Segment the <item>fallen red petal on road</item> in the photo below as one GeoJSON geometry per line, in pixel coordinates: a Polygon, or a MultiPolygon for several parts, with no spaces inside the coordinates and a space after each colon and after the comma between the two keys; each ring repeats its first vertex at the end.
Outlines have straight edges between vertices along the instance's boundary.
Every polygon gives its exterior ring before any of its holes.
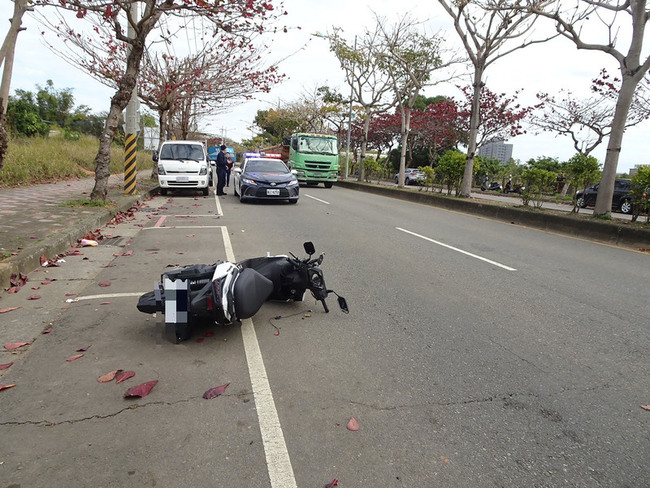
{"type": "Polygon", "coordinates": [[[40,286],[35,286],[30,288],[33,290],[39,290],[40,288],[40,286]]]}
{"type": "Polygon", "coordinates": [[[111,381],[114,380],[117,374],[123,370],[116,370],[103,375],[96,380],[101,383],[106,383],[111,381]]]}
{"type": "Polygon", "coordinates": [[[645,410],[650,411],[650,405],[642,405],[641,408],[645,410]]]}
{"type": "Polygon", "coordinates": [[[5,313],[13,311],[18,309],[22,307],[8,307],[10,308],[6,308],[0,309],[0,313],[5,313]]]}
{"type": "Polygon", "coordinates": [[[52,329],[50,328],[47,329],[42,332],[42,334],[47,335],[45,334],[50,334],[52,331],[52,329]]]}
{"type": "Polygon", "coordinates": [[[88,345],[88,346],[83,347],[76,350],[76,352],[84,352],[88,350],[91,346],[92,345],[88,345]]]}
{"type": "Polygon", "coordinates": [[[116,376],[117,380],[117,383],[121,383],[129,379],[130,378],[135,376],[135,372],[131,371],[125,371],[119,370],[121,371],[118,371],[116,376]]]}
{"type": "Polygon", "coordinates": [[[8,385],[0,385],[0,391],[15,387],[17,385],[15,384],[12,384],[8,385]]]}
{"type": "Polygon", "coordinates": [[[24,346],[30,344],[29,342],[17,342],[13,343],[5,343],[3,347],[7,350],[14,350],[24,346]]]}
{"type": "Polygon", "coordinates": [[[41,298],[41,296],[37,295],[31,295],[26,299],[29,300],[37,300],[41,298]]]}
{"type": "Polygon", "coordinates": [[[78,359],[79,359],[85,355],[83,353],[81,354],[74,355],[66,359],[67,363],[68,362],[76,361],[78,359]]]}
{"type": "Polygon", "coordinates": [[[103,281],[98,283],[98,285],[101,287],[107,287],[111,285],[111,282],[109,281],[103,281]]]}
{"type": "Polygon", "coordinates": [[[356,419],[353,416],[349,421],[346,427],[348,430],[353,431],[358,431],[360,428],[360,426],[356,419]]]}
{"type": "Polygon", "coordinates": [[[10,367],[15,363],[13,362],[9,362],[11,363],[1,364],[0,365],[0,370],[4,370],[9,368],[10,367]]]}
{"type": "Polygon", "coordinates": [[[155,386],[158,382],[158,380],[153,380],[131,388],[124,394],[124,398],[133,397],[138,397],[143,398],[147,396],[155,386]]]}
{"type": "Polygon", "coordinates": [[[332,487],[338,486],[338,480],[336,477],[332,482],[326,485],[325,484],[325,488],[334,488],[332,487]]]}
{"type": "Polygon", "coordinates": [[[223,394],[230,383],[228,383],[218,387],[212,388],[204,393],[203,398],[206,399],[212,399],[217,397],[223,394]]]}

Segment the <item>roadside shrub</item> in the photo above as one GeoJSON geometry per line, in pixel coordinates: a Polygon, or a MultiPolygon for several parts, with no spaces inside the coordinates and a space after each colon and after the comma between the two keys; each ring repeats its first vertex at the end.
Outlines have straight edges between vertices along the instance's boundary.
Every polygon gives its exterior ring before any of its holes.
{"type": "Polygon", "coordinates": [[[371,157],[366,157],[363,161],[364,168],[365,172],[365,178],[366,182],[370,182],[373,178],[379,180],[380,180],[383,175],[383,168],[380,164],[375,158],[371,157]]]}
{"type": "Polygon", "coordinates": [[[431,188],[433,192],[433,186],[435,174],[435,170],[430,166],[420,166],[418,169],[422,171],[424,175],[424,185],[422,185],[426,188],[431,187],[431,188]]]}
{"type": "Polygon", "coordinates": [[[437,173],[441,179],[443,184],[446,185],[448,194],[450,194],[453,187],[457,195],[458,195],[464,172],[466,160],[466,155],[458,150],[453,149],[445,152],[440,159],[436,168],[437,173]]]}
{"type": "Polygon", "coordinates": [[[531,200],[536,208],[541,208],[543,203],[542,195],[552,189],[557,179],[557,174],[547,170],[535,168],[528,168],[523,171],[522,177],[525,182],[525,189],[522,193],[522,203],[527,207],[531,200]]]}
{"type": "Polygon", "coordinates": [[[632,181],[630,194],[632,198],[633,210],[632,221],[636,221],[640,215],[646,215],[646,222],[650,222],[650,167],[646,166],[640,166],[636,174],[632,177],[632,181]]]}

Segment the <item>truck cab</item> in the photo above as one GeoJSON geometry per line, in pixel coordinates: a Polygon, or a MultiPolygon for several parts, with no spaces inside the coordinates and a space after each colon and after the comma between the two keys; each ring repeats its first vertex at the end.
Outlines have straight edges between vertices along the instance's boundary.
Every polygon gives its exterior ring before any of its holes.
{"type": "Polygon", "coordinates": [[[331,188],[338,179],[339,163],[338,142],[335,136],[325,134],[305,133],[296,133],[291,135],[289,150],[289,167],[296,172],[296,176],[300,184],[315,185],[322,182],[326,188],[331,188]]]}
{"type": "Polygon", "coordinates": [[[164,141],[159,152],[154,152],[153,159],[158,165],[158,178],[162,196],[166,195],[169,190],[190,189],[200,189],[204,195],[208,195],[209,188],[212,184],[212,173],[205,145],[201,141],[181,140],[164,141]]]}

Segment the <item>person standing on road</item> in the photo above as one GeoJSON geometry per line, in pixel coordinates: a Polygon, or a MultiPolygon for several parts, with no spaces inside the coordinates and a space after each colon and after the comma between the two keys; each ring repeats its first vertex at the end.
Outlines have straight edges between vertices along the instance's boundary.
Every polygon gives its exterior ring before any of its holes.
{"type": "Polygon", "coordinates": [[[229,187],[230,178],[232,169],[234,165],[231,154],[227,152],[226,157],[226,180],[225,178],[226,183],[226,187],[229,187]]]}
{"type": "Polygon", "coordinates": [[[217,156],[216,164],[217,174],[217,196],[226,195],[224,188],[226,182],[226,171],[227,165],[226,152],[226,148],[225,144],[220,146],[220,151],[217,156]]]}

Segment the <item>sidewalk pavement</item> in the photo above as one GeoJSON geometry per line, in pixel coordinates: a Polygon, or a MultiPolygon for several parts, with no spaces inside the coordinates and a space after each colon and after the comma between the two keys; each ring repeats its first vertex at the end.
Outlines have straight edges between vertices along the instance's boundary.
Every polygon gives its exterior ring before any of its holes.
{"type": "Polygon", "coordinates": [[[107,200],[114,204],[101,207],[66,205],[68,202],[88,200],[95,183],[94,177],[12,188],[0,188],[0,291],[9,287],[11,275],[21,273],[27,274],[40,267],[40,258],[44,255],[51,258],[66,251],[89,231],[93,231],[111,220],[117,213],[126,211],[138,202],[142,202],[158,185],[157,181],[150,179],[151,170],[141,170],[137,176],[136,196],[125,195],[123,188],[123,175],[112,175],[109,179],[109,188],[107,200]]]}

